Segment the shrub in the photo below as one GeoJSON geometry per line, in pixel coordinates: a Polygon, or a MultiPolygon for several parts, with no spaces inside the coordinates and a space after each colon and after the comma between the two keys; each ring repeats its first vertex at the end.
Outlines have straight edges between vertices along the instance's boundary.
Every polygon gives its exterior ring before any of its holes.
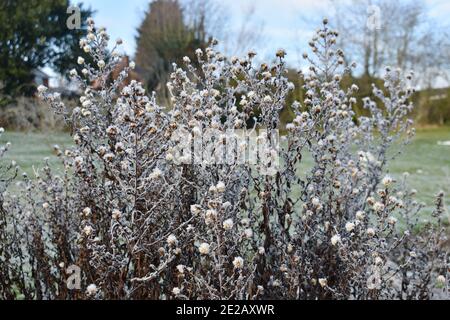
{"type": "Polygon", "coordinates": [[[55,149],[66,169],[59,176],[47,165],[32,179],[25,177],[17,197],[7,193],[2,201],[1,250],[2,271],[0,292],[2,297],[9,298],[20,295],[32,299],[430,299],[436,287],[448,289],[448,257],[439,244],[445,239],[440,219],[444,213],[443,195],[439,193],[432,221],[415,233],[416,217],[421,208],[414,200],[405,178],[398,182],[389,176],[386,167],[392,156],[388,151],[413,137],[412,122],[406,118],[412,107],[408,101],[413,92],[408,86],[411,75],[387,68],[384,89],[373,88],[377,101],[365,99],[364,104],[371,116],[354,118],[356,85],[347,90],[341,89],[340,80],[349,69],[343,66],[344,53],[335,47],[337,34],[325,22],[311,43],[313,57],[304,56],[310,63],[309,73],[298,75],[305,79],[306,101],[293,103],[294,121],[287,126],[287,136],[276,139],[280,111],[285,107],[287,94],[295,87],[286,79],[285,52],[279,49],[273,64],[256,64],[253,51],[243,58],[228,58],[217,51],[214,43],[204,51],[197,49],[198,69],[186,58],[184,67],[175,65],[168,88],[171,94],[173,110],[166,110],[135,81],[119,91],[121,82],[135,65],[130,64],[112,84],[105,81],[120,59],[115,50],[107,51],[108,36],[91,21],[88,36],[79,43],[92,57],[97,65],[89,65],[80,57],[81,70],[71,71],[85,93],[80,100],[81,105],[72,111],[65,108],[58,95],[48,93],[44,87],[39,88],[41,96],[71,125],[76,146],[66,151],[55,149]],[[81,290],[69,290],[66,284],[74,279],[66,269],[77,270],[81,270],[81,290]],[[242,150],[249,152],[256,148],[258,152],[252,161],[238,161],[242,150]],[[103,79],[102,90],[93,90],[90,86],[92,79],[103,79]],[[304,164],[309,156],[312,166],[304,164]],[[246,131],[246,123],[255,123],[246,131]]]}
{"type": "MultiPolygon", "coordinates": [[[[4,127],[5,129],[25,131],[30,130],[62,130],[66,129],[65,122],[44,104],[36,98],[26,97],[19,97],[0,107],[0,126],[4,127]]],[[[65,103],[69,106],[73,104],[73,101],[65,100],[65,103]]]]}

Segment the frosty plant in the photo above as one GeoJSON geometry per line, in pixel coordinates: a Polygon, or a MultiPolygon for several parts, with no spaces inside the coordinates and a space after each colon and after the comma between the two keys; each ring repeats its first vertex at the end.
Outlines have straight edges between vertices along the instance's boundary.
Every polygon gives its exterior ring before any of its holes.
{"type": "Polygon", "coordinates": [[[0,296],[4,298],[61,299],[429,299],[437,292],[448,292],[448,256],[440,244],[445,240],[441,222],[444,213],[443,194],[438,195],[432,221],[417,229],[417,217],[422,207],[413,200],[414,192],[408,189],[405,177],[397,181],[388,174],[386,166],[391,156],[390,147],[410,138],[414,132],[407,117],[412,108],[409,99],[414,91],[408,85],[412,76],[387,67],[384,88],[373,88],[375,100],[367,99],[363,102],[370,115],[357,118],[353,111],[357,86],[343,87],[340,82],[349,69],[344,66],[344,53],[336,47],[337,33],[329,28],[326,20],[310,44],[312,55],[303,54],[310,65],[308,72],[299,75],[305,82],[306,98],[289,106],[286,97],[295,86],[286,79],[285,51],[279,50],[273,63],[256,64],[254,51],[241,58],[229,58],[217,51],[215,41],[204,51],[196,50],[197,64],[185,57],[183,66],[174,65],[168,88],[171,94],[170,107],[160,106],[136,81],[125,87],[121,84],[134,64],[125,68],[117,79],[109,80],[109,75],[121,59],[115,48],[107,50],[109,37],[104,29],[97,29],[89,19],[89,33],[79,44],[92,59],[78,58],[79,68],[70,72],[83,90],[78,108],[68,110],[57,94],[48,93],[45,87],[39,87],[40,96],[59,114],[64,116],[71,128],[75,146],[67,150],[54,149],[64,166],[63,173],[56,172],[47,164],[32,178],[25,177],[16,196],[7,191],[1,197],[0,296]],[[279,111],[287,107],[295,111],[295,120],[287,125],[287,134],[279,142],[276,133],[280,126],[279,111]],[[81,290],[68,290],[66,267],[74,264],[81,269],[81,290]],[[100,91],[91,87],[92,81],[102,84],[100,91]],[[243,154],[253,161],[238,161],[243,154]],[[304,164],[309,156],[313,166],[304,164]]]}

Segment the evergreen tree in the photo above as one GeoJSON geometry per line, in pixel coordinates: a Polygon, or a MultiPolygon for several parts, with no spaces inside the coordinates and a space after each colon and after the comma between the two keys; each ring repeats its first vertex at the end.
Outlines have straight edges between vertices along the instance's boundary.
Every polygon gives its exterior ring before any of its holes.
{"type": "Polygon", "coordinates": [[[79,5],[82,25],[80,29],[70,30],[67,26],[67,20],[70,15],[66,11],[71,4],[69,0],[0,0],[0,94],[12,96],[23,94],[32,94],[35,89],[33,83],[33,70],[47,66],[54,67],[55,71],[65,74],[74,66],[72,62],[81,52],[77,41],[84,32],[86,18],[92,14],[92,10],[86,9],[79,5]]]}
{"type": "Polygon", "coordinates": [[[136,62],[139,72],[143,78],[149,90],[154,90],[158,92],[160,98],[164,99],[168,98],[166,86],[172,67],[173,62],[180,64],[183,57],[188,56],[193,61],[195,61],[195,49],[205,47],[208,41],[204,31],[204,23],[200,21],[191,26],[187,24],[180,3],[176,0],[157,0],[150,3],[148,11],[141,25],[138,29],[137,43],[136,62]]]}

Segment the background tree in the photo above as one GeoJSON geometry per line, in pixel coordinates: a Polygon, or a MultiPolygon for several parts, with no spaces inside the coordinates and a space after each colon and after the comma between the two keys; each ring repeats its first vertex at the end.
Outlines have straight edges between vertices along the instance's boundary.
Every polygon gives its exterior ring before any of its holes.
{"type": "Polygon", "coordinates": [[[160,97],[164,99],[168,97],[166,86],[170,72],[172,71],[172,63],[180,63],[183,57],[187,56],[194,60],[194,53],[195,49],[205,47],[207,40],[204,24],[204,20],[195,21],[195,25],[189,27],[185,22],[182,9],[178,0],[158,0],[150,3],[148,11],[141,25],[138,29],[136,59],[138,70],[146,83],[149,90],[154,90],[158,92],[160,97]]]}
{"type": "Polygon", "coordinates": [[[264,22],[256,18],[256,8],[254,4],[247,5],[236,3],[231,6],[226,6],[211,0],[184,0],[182,3],[186,21],[188,25],[193,26],[194,30],[202,30],[207,34],[219,40],[219,46],[227,56],[236,55],[245,55],[250,50],[254,49],[263,39],[264,22]],[[241,19],[232,18],[234,13],[229,10],[239,10],[242,17],[241,19]]]}
{"type": "MultiPolygon", "coordinates": [[[[349,79],[348,83],[355,82],[360,88],[359,97],[372,95],[372,83],[382,84],[381,75],[384,71],[385,66],[407,70],[412,70],[420,76],[414,85],[420,90],[414,97],[417,106],[415,118],[428,123],[442,123],[449,121],[442,112],[438,112],[434,102],[430,100],[434,94],[432,88],[448,85],[448,71],[450,67],[450,38],[444,21],[439,20],[430,15],[426,3],[421,0],[417,1],[363,0],[352,0],[345,3],[341,1],[334,1],[335,14],[332,20],[342,36],[339,41],[339,45],[347,54],[346,64],[357,61],[359,68],[352,76],[357,79],[349,79]]],[[[363,108],[358,108],[357,113],[363,112],[363,108]]]]}
{"type": "Polygon", "coordinates": [[[421,85],[427,87],[436,86],[435,82],[438,76],[448,77],[444,70],[448,70],[450,57],[448,48],[450,44],[449,37],[442,22],[428,15],[426,5],[423,1],[357,0],[353,0],[346,4],[340,1],[335,1],[335,16],[332,20],[342,35],[339,45],[348,53],[349,58],[355,60],[362,68],[363,77],[373,78],[378,77],[384,72],[383,67],[388,66],[397,67],[404,70],[411,69],[421,73],[421,85]]]}
{"type": "Polygon", "coordinates": [[[0,94],[12,96],[33,93],[35,89],[33,83],[33,70],[47,66],[54,67],[55,71],[65,74],[74,66],[73,62],[80,51],[78,40],[84,31],[86,18],[92,14],[92,10],[84,8],[80,5],[81,20],[82,24],[80,29],[69,30],[66,23],[68,17],[67,10],[71,2],[67,0],[28,0],[24,1],[2,0],[0,4],[0,60],[0,94]]]}
{"type": "Polygon", "coordinates": [[[138,70],[145,82],[148,89],[157,91],[159,97],[167,102],[168,94],[166,86],[173,62],[180,64],[183,57],[187,56],[195,63],[195,50],[199,48],[204,49],[213,38],[220,40],[220,45],[228,55],[245,54],[260,38],[262,27],[253,20],[254,12],[251,6],[246,12],[242,24],[230,24],[230,16],[226,8],[215,1],[205,0],[157,0],[150,3],[149,8],[138,30],[137,41],[137,49],[135,58],[138,70]]]}

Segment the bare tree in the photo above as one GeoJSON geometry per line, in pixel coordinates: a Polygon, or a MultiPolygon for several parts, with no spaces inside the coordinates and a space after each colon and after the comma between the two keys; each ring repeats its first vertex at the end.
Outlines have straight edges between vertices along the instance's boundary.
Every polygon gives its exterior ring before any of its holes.
{"type": "Polygon", "coordinates": [[[185,55],[195,62],[195,49],[204,49],[213,38],[220,39],[227,54],[236,54],[244,52],[256,44],[259,37],[261,28],[256,27],[254,19],[254,10],[250,8],[245,14],[242,23],[237,30],[230,28],[230,17],[227,12],[227,8],[215,1],[207,0],[188,0],[184,1],[170,0],[158,0],[151,3],[144,19],[138,30],[137,43],[136,62],[139,72],[147,85],[148,89],[157,91],[159,98],[168,101],[169,96],[166,86],[169,75],[172,70],[172,62],[180,64],[185,55]]]}
{"type": "MultiPolygon", "coordinates": [[[[223,5],[217,1],[207,0],[187,0],[183,2],[183,10],[186,16],[186,20],[189,25],[200,32],[199,37],[209,35],[219,40],[226,54],[231,55],[236,55],[243,54],[254,47],[261,41],[264,27],[264,23],[256,19],[256,13],[255,6],[252,4],[246,7],[238,8],[241,14],[241,18],[233,17],[233,22],[230,12],[230,7],[223,5]]],[[[233,7],[233,10],[238,9],[233,7]]]]}
{"type": "Polygon", "coordinates": [[[435,86],[434,80],[440,75],[446,76],[445,72],[448,68],[448,55],[445,50],[449,45],[448,38],[442,30],[441,22],[431,18],[427,14],[427,8],[423,1],[357,0],[353,0],[345,4],[341,1],[334,1],[335,9],[335,16],[333,20],[336,24],[337,29],[344,35],[340,41],[340,46],[345,49],[349,56],[359,62],[362,66],[364,75],[370,78],[379,77],[382,67],[387,65],[404,69],[413,69],[422,74],[421,81],[422,86],[435,86]]]}
{"type": "Polygon", "coordinates": [[[257,45],[263,40],[264,22],[258,21],[256,18],[256,11],[254,5],[250,5],[250,6],[244,9],[242,19],[240,23],[236,29],[228,28],[227,32],[224,36],[224,42],[225,40],[224,48],[227,53],[234,55],[240,55],[245,53],[257,45]]]}

